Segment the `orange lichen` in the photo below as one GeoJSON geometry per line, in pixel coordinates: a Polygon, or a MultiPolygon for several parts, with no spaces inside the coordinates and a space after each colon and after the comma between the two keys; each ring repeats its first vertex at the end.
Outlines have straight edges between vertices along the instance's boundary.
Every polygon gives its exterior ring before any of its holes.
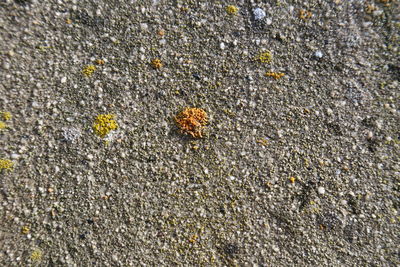
{"type": "Polygon", "coordinates": [[[261,139],[257,140],[257,142],[258,143],[263,146],[267,146],[269,144],[268,141],[269,140],[264,139],[261,139]]]}
{"type": "Polygon", "coordinates": [[[370,14],[377,10],[377,7],[372,4],[367,4],[365,8],[366,13],[370,14]]]}
{"type": "Polygon", "coordinates": [[[160,69],[163,65],[160,59],[155,59],[151,61],[151,66],[155,69],[160,69]]]}
{"type": "Polygon", "coordinates": [[[312,17],[312,13],[309,11],[308,11],[301,9],[299,12],[299,18],[305,20],[310,19],[312,17]]]}
{"type": "Polygon", "coordinates": [[[157,34],[162,37],[163,36],[165,35],[165,30],[161,29],[159,30],[158,30],[157,34]]]}
{"type": "Polygon", "coordinates": [[[197,138],[201,138],[203,134],[202,133],[203,130],[208,121],[208,117],[206,112],[202,109],[198,108],[185,108],[183,111],[178,114],[175,118],[175,120],[182,133],[186,134],[190,134],[192,137],[197,138]]]}
{"type": "Polygon", "coordinates": [[[278,79],[282,78],[285,74],[284,73],[272,72],[267,72],[265,75],[269,77],[274,77],[272,78],[278,79]]]}

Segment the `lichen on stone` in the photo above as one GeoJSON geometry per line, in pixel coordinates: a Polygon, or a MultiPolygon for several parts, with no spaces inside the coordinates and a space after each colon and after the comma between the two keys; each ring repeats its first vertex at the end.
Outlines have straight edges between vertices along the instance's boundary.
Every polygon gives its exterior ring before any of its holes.
{"type": "Polygon", "coordinates": [[[9,171],[13,169],[14,164],[11,160],[5,159],[0,159],[0,172],[1,170],[5,170],[9,171]]]}
{"type": "Polygon", "coordinates": [[[199,138],[203,137],[203,132],[204,128],[208,121],[208,116],[206,112],[202,109],[198,108],[186,108],[178,114],[175,118],[175,120],[182,133],[191,135],[191,136],[195,138],[199,138]]]}
{"type": "Polygon", "coordinates": [[[96,135],[101,136],[99,137],[103,138],[108,135],[111,131],[118,129],[118,125],[114,118],[116,117],[112,114],[101,114],[97,116],[93,125],[93,129],[96,135]]]}

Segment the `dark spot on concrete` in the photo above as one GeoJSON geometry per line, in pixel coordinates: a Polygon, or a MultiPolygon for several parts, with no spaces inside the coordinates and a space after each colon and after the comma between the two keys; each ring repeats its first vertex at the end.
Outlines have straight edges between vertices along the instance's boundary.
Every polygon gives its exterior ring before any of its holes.
{"type": "Polygon", "coordinates": [[[328,131],[333,134],[338,136],[342,136],[343,134],[343,133],[339,124],[332,122],[326,122],[327,128],[328,126],[328,131]]]}
{"type": "Polygon", "coordinates": [[[361,121],[361,124],[366,127],[371,128],[374,126],[376,119],[373,117],[367,117],[365,118],[361,121]]]}
{"type": "Polygon", "coordinates": [[[224,253],[231,257],[239,253],[239,248],[237,244],[229,243],[225,245],[224,249],[224,253]]]}
{"type": "Polygon", "coordinates": [[[15,0],[15,3],[19,4],[17,5],[25,6],[29,4],[31,4],[31,0],[15,0]]]}
{"type": "Polygon", "coordinates": [[[388,71],[396,78],[394,79],[400,80],[400,67],[399,65],[389,64],[388,67],[388,71]]]}
{"type": "Polygon", "coordinates": [[[373,153],[377,152],[379,144],[378,140],[375,138],[369,138],[371,139],[367,139],[367,146],[369,151],[373,153]]]}
{"type": "Polygon", "coordinates": [[[331,230],[337,229],[341,224],[341,222],[338,216],[333,212],[327,212],[320,215],[318,215],[316,219],[318,225],[324,230],[330,231],[331,230]]]}
{"type": "Polygon", "coordinates": [[[201,81],[201,78],[199,74],[195,73],[191,75],[195,78],[195,79],[199,81],[200,79],[201,81]]]}

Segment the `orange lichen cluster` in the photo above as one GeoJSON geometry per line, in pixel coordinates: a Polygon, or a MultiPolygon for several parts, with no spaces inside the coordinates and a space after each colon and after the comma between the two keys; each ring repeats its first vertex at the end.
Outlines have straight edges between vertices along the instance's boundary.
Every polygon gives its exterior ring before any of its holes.
{"type": "Polygon", "coordinates": [[[204,127],[207,123],[208,122],[208,118],[207,114],[203,109],[197,108],[185,108],[183,111],[178,114],[175,118],[175,120],[182,133],[189,134],[193,137],[196,138],[201,138],[202,136],[202,132],[204,127]]]}
{"type": "Polygon", "coordinates": [[[98,65],[104,65],[105,63],[105,61],[101,59],[97,59],[96,61],[95,59],[95,63],[98,65]]]}
{"type": "Polygon", "coordinates": [[[284,73],[272,72],[267,72],[265,75],[269,77],[274,77],[272,78],[278,79],[282,78],[285,74],[284,73]]]}
{"type": "Polygon", "coordinates": [[[371,4],[367,4],[365,8],[366,13],[370,14],[377,10],[377,7],[375,5],[371,4]]]}
{"type": "Polygon", "coordinates": [[[312,13],[309,11],[308,11],[301,9],[299,12],[299,18],[305,20],[306,20],[312,17],[312,13]]]}
{"type": "Polygon", "coordinates": [[[163,65],[160,59],[155,59],[151,61],[151,66],[155,69],[160,69],[163,65]]]}
{"type": "Polygon", "coordinates": [[[165,35],[165,30],[161,29],[159,30],[158,30],[157,34],[162,37],[163,36],[165,35]]]}

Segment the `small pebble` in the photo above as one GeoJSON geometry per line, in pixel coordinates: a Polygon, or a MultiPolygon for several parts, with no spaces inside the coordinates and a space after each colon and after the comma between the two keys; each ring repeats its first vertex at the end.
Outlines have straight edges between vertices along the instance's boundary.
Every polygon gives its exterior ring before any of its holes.
{"type": "Polygon", "coordinates": [[[10,64],[6,62],[3,63],[3,68],[6,69],[10,69],[10,64]]]}
{"type": "Polygon", "coordinates": [[[148,29],[148,25],[145,23],[141,23],[140,26],[141,30],[146,31],[148,29]]]}
{"type": "Polygon", "coordinates": [[[225,49],[225,45],[222,41],[220,44],[220,49],[223,50],[225,49]]]}
{"type": "Polygon", "coordinates": [[[265,11],[263,9],[259,8],[255,8],[253,11],[254,19],[257,20],[262,20],[266,15],[265,11]]]}
{"type": "Polygon", "coordinates": [[[383,10],[377,10],[373,12],[373,16],[375,17],[379,16],[383,14],[383,10]]]}
{"type": "Polygon", "coordinates": [[[323,187],[318,187],[318,193],[321,195],[325,194],[325,188],[323,187]]]}
{"type": "Polygon", "coordinates": [[[318,50],[318,51],[315,52],[315,57],[320,58],[324,57],[323,56],[323,53],[322,52],[318,50]]]}
{"type": "Polygon", "coordinates": [[[35,108],[39,108],[40,106],[41,105],[37,102],[36,101],[32,102],[32,107],[35,108]]]}

